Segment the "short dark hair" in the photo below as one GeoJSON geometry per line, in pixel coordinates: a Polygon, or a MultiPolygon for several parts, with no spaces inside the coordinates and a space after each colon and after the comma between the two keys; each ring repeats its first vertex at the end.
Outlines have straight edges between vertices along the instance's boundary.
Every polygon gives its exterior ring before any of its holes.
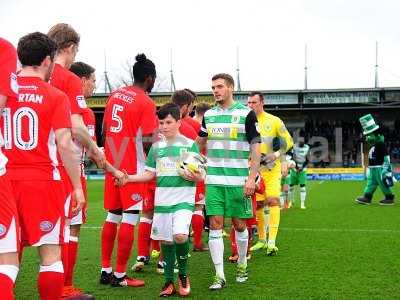
{"type": "Polygon", "coordinates": [[[249,96],[250,97],[256,96],[258,95],[260,99],[261,102],[264,102],[264,96],[261,92],[257,91],[254,91],[250,93],[249,96]]]}
{"type": "Polygon", "coordinates": [[[188,92],[193,96],[194,100],[198,99],[197,98],[197,94],[193,91],[191,89],[185,88],[184,90],[188,92]]]}
{"type": "Polygon", "coordinates": [[[218,79],[224,79],[227,84],[228,85],[229,85],[233,87],[234,87],[234,80],[232,76],[228,74],[224,73],[221,73],[217,74],[212,77],[212,81],[214,81],[218,79]]]}
{"type": "Polygon", "coordinates": [[[139,54],[135,57],[136,61],[136,62],[133,66],[132,71],[135,83],[136,82],[141,83],[145,81],[148,76],[151,76],[152,78],[156,78],[156,69],[154,63],[150,60],[146,58],[145,54],[139,54]]]}
{"type": "Polygon", "coordinates": [[[196,114],[200,115],[204,115],[205,112],[211,108],[212,107],[208,104],[204,102],[202,103],[200,103],[196,105],[195,110],[196,114]]]}
{"type": "Polygon", "coordinates": [[[185,106],[183,105],[188,105],[192,104],[195,98],[193,96],[190,92],[185,89],[183,90],[178,90],[173,93],[171,97],[171,101],[180,107],[185,106]]]}
{"type": "Polygon", "coordinates": [[[83,62],[76,62],[71,65],[70,70],[72,72],[80,78],[89,78],[95,71],[95,69],[91,66],[83,62]]]}
{"type": "Polygon", "coordinates": [[[166,119],[165,118],[169,115],[171,115],[176,121],[180,120],[181,116],[180,115],[180,110],[178,105],[174,103],[169,102],[160,107],[161,108],[157,111],[157,115],[160,120],[166,119]]]}
{"type": "Polygon", "coordinates": [[[55,42],[51,40],[48,36],[42,33],[38,32],[34,32],[24,36],[19,40],[17,48],[18,57],[23,67],[24,66],[40,66],[44,59],[48,56],[50,56],[50,59],[53,60],[57,50],[57,46],[55,42]]]}
{"type": "Polygon", "coordinates": [[[69,47],[73,44],[79,45],[80,40],[80,36],[79,35],[74,29],[71,25],[64,23],[61,23],[54,25],[49,31],[47,35],[54,41],[55,41],[58,47],[58,50],[62,50],[69,47]]]}

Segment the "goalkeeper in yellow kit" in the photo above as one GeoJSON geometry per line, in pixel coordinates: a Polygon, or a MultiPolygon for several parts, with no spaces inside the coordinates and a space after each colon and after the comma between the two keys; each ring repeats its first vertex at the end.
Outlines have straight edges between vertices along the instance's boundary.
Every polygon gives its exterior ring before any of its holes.
{"type": "Polygon", "coordinates": [[[264,180],[266,189],[264,194],[257,194],[257,221],[259,240],[250,250],[254,251],[267,248],[267,255],[274,255],[278,250],[275,244],[280,220],[280,207],[281,179],[282,175],[287,176],[288,169],[284,154],[293,146],[293,140],[281,119],[271,114],[265,112],[263,108],[264,104],[264,98],[261,92],[252,92],[248,99],[248,106],[256,112],[258,123],[258,128],[261,138],[261,152],[262,156],[260,166],[260,173],[264,180]],[[266,223],[264,211],[267,205],[269,211],[268,226],[268,241],[266,235],[266,223]]]}

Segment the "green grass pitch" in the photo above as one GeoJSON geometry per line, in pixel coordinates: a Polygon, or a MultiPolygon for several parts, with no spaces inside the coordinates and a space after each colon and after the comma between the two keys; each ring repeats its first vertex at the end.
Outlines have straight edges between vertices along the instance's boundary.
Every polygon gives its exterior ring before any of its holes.
{"type": "MultiPolygon", "coordinates": [[[[264,252],[256,252],[249,263],[249,279],[246,284],[235,283],[235,265],[226,262],[227,289],[217,292],[209,292],[208,287],[213,274],[213,267],[209,253],[192,253],[189,262],[189,274],[191,278],[192,299],[360,299],[392,299],[399,298],[400,258],[400,204],[390,207],[380,207],[377,202],[382,198],[381,192],[376,193],[373,205],[363,206],[355,204],[354,198],[362,193],[364,182],[321,182],[309,182],[307,207],[304,211],[299,209],[298,193],[294,207],[281,213],[281,223],[277,243],[279,250],[278,256],[267,257],[264,252]]],[[[146,286],[142,288],[113,288],[98,284],[100,265],[100,229],[105,216],[103,208],[103,182],[92,180],[89,184],[89,213],[88,222],[81,231],[79,256],[75,274],[75,284],[98,299],[156,299],[163,282],[163,277],[155,272],[156,262],[152,261],[143,273],[135,274],[129,270],[136,257],[136,252],[131,253],[128,275],[145,280],[146,286]]],[[[38,258],[34,249],[27,249],[24,254],[21,270],[17,280],[16,289],[17,299],[37,299],[36,280],[38,268],[38,258]]],[[[225,259],[229,256],[230,249],[228,239],[225,239],[225,259]]],[[[395,187],[395,193],[399,196],[400,184],[395,187]]]]}

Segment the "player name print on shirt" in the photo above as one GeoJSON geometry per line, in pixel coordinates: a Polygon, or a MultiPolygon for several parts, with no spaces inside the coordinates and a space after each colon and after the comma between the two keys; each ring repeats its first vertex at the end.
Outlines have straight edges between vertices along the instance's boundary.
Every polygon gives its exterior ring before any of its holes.
{"type": "Polygon", "coordinates": [[[40,104],[42,104],[43,100],[43,95],[38,94],[26,93],[20,93],[18,96],[18,102],[30,102],[40,104]]]}

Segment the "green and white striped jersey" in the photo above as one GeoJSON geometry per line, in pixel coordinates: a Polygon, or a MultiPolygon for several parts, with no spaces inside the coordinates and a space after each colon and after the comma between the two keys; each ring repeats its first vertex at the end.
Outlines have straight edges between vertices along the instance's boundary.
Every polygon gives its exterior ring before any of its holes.
{"type": "Polygon", "coordinates": [[[155,208],[155,213],[171,213],[183,209],[194,210],[195,196],[196,188],[195,183],[184,179],[178,174],[178,169],[180,158],[183,152],[192,152],[199,153],[199,149],[193,140],[187,138],[182,135],[178,134],[173,140],[161,140],[153,144],[148,155],[145,169],[156,173],[155,208]]]}
{"type": "Polygon", "coordinates": [[[238,102],[234,102],[229,108],[224,109],[220,106],[216,106],[206,112],[204,116],[202,127],[199,133],[200,137],[207,137],[207,174],[205,183],[208,185],[229,186],[243,186],[249,174],[249,165],[248,160],[250,153],[250,143],[260,142],[260,136],[257,127],[257,118],[254,112],[244,105],[238,102]]]}

